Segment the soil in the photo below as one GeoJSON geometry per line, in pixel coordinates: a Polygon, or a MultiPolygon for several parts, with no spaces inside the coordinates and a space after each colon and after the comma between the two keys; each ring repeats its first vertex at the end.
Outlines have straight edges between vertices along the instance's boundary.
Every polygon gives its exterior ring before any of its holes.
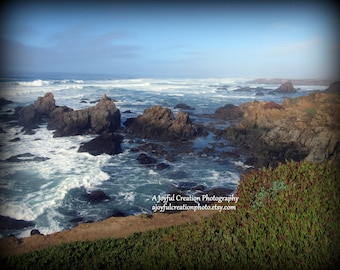
{"type": "Polygon", "coordinates": [[[216,211],[205,211],[186,211],[170,214],[156,213],[151,216],[139,215],[141,216],[116,217],[112,217],[101,222],[87,223],[81,224],[70,230],[55,233],[48,235],[34,235],[26,238],[18,239],[15,237],[9,237],[0,239],[0,256],[4,257],[12,255],[17,255],[29,252],[35,250],[40,250],[55,245],[77,241],[91,241],[110,238],[123,238],[137,232],[142,232],[164,227],[189,223],[196,223],[200,222],[201,218],[211,216],[218,212],[216,211]]]}

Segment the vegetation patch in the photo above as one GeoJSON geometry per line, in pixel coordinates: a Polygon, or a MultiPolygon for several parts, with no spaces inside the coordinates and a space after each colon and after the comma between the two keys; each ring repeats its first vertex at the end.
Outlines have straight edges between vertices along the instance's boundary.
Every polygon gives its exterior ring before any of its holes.
{"type": "Polygon", "coordinates": [[[92,242],[78,242],[60,245],[22,255],[4,258],[1,263],[3,269],[229,269],[335,269],[339,267],[340,242],[339,232],[340,222],[339,202],[340,186],[340,175],[337,167],[329,163],[290,162],[275,168],[265,168],[244,176],[241,181],[236,194],[239,198],[236,211],[225,211],[208,218],[202,219],[200,223],[168,227],[143,233],[137,233],[124,239],[109,239],[92,242]]]}
{"type": "Polygon", "coordinates": [[[317,109],[314,105],[313,107],[306,108],[305,111],[308,115],[312,116],[316,115],[317,111],[317,109]]]}

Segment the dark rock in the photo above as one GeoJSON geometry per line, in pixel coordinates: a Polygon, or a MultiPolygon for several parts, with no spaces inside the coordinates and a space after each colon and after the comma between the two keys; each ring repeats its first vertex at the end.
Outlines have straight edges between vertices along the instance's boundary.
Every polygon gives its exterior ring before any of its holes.
{"type": "Polygon", "coordinates": [[[195,108],[188,105],[184,103],[180,103],[178,104],[174,107],[175,109],[190,110],[195,110],[195,108]]]}
{"type": "Polygon", "coordinates": [[[59,112],[54,111],[48,124],[48,129],[56,129],[55,136],[66,136],[84,134],[101,134],[105,132],[112,132],[120,127],[120,113],[113,101],[104,94],[100,102],[96,106],[89,108],[74,111],[62,110],[59,112]]]}
{"type": "Polygon", "coordinates": [[[204,191],[205,190],[205,186],[200,184],[200,185],[195,186],[190,189],[192,191],[204,191]]]}
{"type": "Polygon", "coordinates": [[[4,99],[6,98],[1,97],[0,100],[0,107],[2,107],[9,104],[12,104],[14,102],[4,99]]]}
{"type": "MultiPolygon", "coordinates": [[[[24,127],[24,130],[29,131],[38,127],[43,121],[43,117],[47,114],[48,114],[47,109],[50,105],[50,103],[51,93],[47,93],[44,97],[38,97],[37,101],[33,105],[29,105],[25,107],[21,108],[21,107],[16,108],[16,111],[18,115],[18,123],[24,127]],[[47,101],[46,102],[46,106],[45,103],[45,96],[47,101]]],[[[52,93],[52,97],[54,101],[53,95],[52,93]]]]}
{"type": "MultiPolygon", "coordinates": [[[[290,81],[295,84],[306,85],[318,85],[322,86],[331,83],[331,81],[326,79],[327,80],[311,79],[291,79],[290,81]]],[[[247,82],[247,83],[256,84],[281,84],[287,81],[287,79],[274,78],[274,79],[259,78],[247,82]]]]}
{"type": "Polygon", "coordinates": [[[36,128],[42,123],[44,119],[48,118],[48,128],[54,130],[55,130],[55,136],[68,136],[86,134],[101,134],[105,132],[112,132],[119,128],[121,123],[120,120],[120,113],[115,104],[111,99],[104,95],[96,106],[80,110],[74,110],[65,106],[61,107],[55,105],[54,97],[52,93],[46,93],[44,97],[39,97],[34,103],[34,105],[30,105],[23,108],[19,111],[19,124],[23,126],[27,130],[31,130],[36,128]]]}
{"type": "Polygon", "coordinates": [[[19,111],[23,108],[21,107],[16,107],[13,113],[13,111],[7,111],[7,113],[5,114],[1,114],[0,117],[0,121],[4,123],[8,123],[7,127],[8,126],[16,126],[18,124],[19,118],[19,111]]]}
{"type": "Polygon", "coordinates": [[[275,92],[282,93],[295,93],[296,91],[296,90],[293,85],[292,82],[288,81],[284,83],[279,86],[280,87],[276,89],[275,92]]]}
{"type": "Polygon", "coordinates": [[[179,182],[178,185],[178,190],[182,191],[189,190],[194,187],[197,186],[197,183],[193,182],[179,182]]]}
{"type": "Polygon", "coordinates": [[[125,122],[125,126],[128,128],[129,132],[141,137],[144,138],[156,139],[164,141],[181,140],[187,140],[194,137],[196,133],[195,127],[192,123],[188,115],[181,112],[178,112],[176,120],[170,109],[159,106],[154,106],[145,110],[143,114],[135,119],[131,119],[125,122]]]}
{"type": "Polygon", "coordinates": [[[37,162],[42,162],[48,160],[50,159],[46,157],[45,157],[34,157],[32,160],[32,161],[37,162]]]}
{"type": "Polygon", "coordinates": [[[49,92],[44,95],[44,97],[38,97],[38,98],[34,103],[34,109],[40,113],[46,116],[49,116],[50,113],[56,109],[55,101],[53,93],[49,92]]]}
{"type": "Polygon", "coordinates": [[[164,148],[164,146],[159,144],[153,143],[146,143],[139,146],[137,147],[140,149],[149,153],[156,154],[158,156],[163,156],[167,154],[167,152],[164,148]]]}
{"type": "Polygon", "coordinates": [[[210,197],[215,196],[217,197],[221,196],[223,196],[221,197],[230,195],[233,191],[232,189],[221,187],[215,187],[217,188],[213,188],[209,190],[204,194],[206,194],[210,197]]]}
{"type": "Polygon", "coordinates": [[[133,112],[131,110],[127,110],[122,113],[128,114],[131,114],[133,112]]]}
{"type": "Polygon", "coordinates": [[[165,163],[160,163],[156,165],[157,170],[162,170],[166,169],[170,167],[170,165],[165,163]]]}
{"type": "Polygon", "coordinates": [[[22,229],[28,227],[34,226],[36,224],[32,221],[19,220],[6,216],[4,216],[0,215],[0,229],[3,230],[13,230],[22,229]]]}
{"type": "Polygon", "coordinates": [[[327,89],[325,91],[329,93],[334,93],[339,94],[340,92],[340,81],[336,81],[336,82],[331,83],[327,89]]]}
{"type": "Polygon", "coordinates": [[[243,116],[243,112],[239,106],[236,106],[232,104],[228,104],[224,106],[217,109],[214,114],[214,117],[221,119],[228,120],[236,119],[241,117],[243,116]]]}
{"type": "Polygon", "coordinates": [[[227,91],[228,89],[228,85],[221,85],[216,88],[218,91],[227,91]]]}
{"type": "Polygon", "coordinates": [[[25,130],[30,130],[38,128],[38,127],[43,121],[43,115],[37,111],[33,105],[30,105],[23,108],[19,111],[19,124],[23,126],[25,130]]]}
{"type": "Polygon", "coordinates": [[[175,180],[183,179],[187,179],[189,176],[189,174],[187,172],[183,171],[174,171],[172,172],[167,174],[167,178],[168,177],[175,180]]]}
{"type": "Polygon", "coordinates": [[[123,211],[118,210],[113,210],[111,216],[109,217],[124,217],[127,215],[122,212],[123,211]]]}
{"type": "Polygon", "coordinates": [[[34,230],[31,230],[30,234],[31,236],[36,235],[42,235],[44,234],[40,233],[40,231],[36,229],[32,229],[34,230]]]}
{"type": "Polygon", "coordinates": [[[252,90],[254,89],[248,86],[246,86],[244,87],[237,88],[237,89],[233,91],[242,92],[247,92],[252,90]]]}
{"type": "Polygon", "coordinates": [[[100,100],[94,100],[89,102],[91,103],[89,104],[94,104],[100,102],[100,100]]]}
{"type": "Polygon", "coordinates": [[[204,125],[198,124],[197,123],[196,128],[197,136],[204,137],[208,136],[209,135],[209,131],[208,130],[204,125]]]}
{"type": "Polygon", "coordinates": [[[101,202],[107,200],[111,199],[110,198],[110,197],[106,195],[103,191],[99,190],[95,190],[93,191],[89,194],[87,196],[87,200],[90,202],[101,202]]]}
{"type": "Polygon", "coordinates": [[[71,223],[80,223],[84,222],[84,218],[82,217],[78,217],[74,218],[68,221],[71,223]]]}
{"type": "Polygon", "coordinates": [[[15,142],[20,141],[20,138],[18,137],[15,138],[10,140],[9,142],[15,142]]]}
{"type": "Polygon", "coordinates": [[[44,157],[37,157],[29,153],[23,153],[25,154],[21,154],[14,156],[12,156],[5,160],[8,162],[30,162],[28,161],[42,162],[47,160],[50,158],[44,157]]]}
{"type": "Polygon", "coordinates": [[[104,154],[114,155],[122,152],[121,143],[123,139],[123,137],[119,135],[111,134],[102,134],[104,135],[100,135],[94,139],[93,139],[88,142],[84,143],[79,147],[78,152],[87,152],[94,156],[104,154]]]}
{"type": "Polygon", "coordinates": [[[142,153],[137,157],[137,161],[138,160],[140,164],[148,165],[150,164],[154,164],[158,161],[154,158],[149,156],[144,153],[142,153]]]}
{"type": "Polygon", "coordinates": [[[213,147],[209,148],[211,147],[204,147],[202,150],[204,154],[211,154],[215,153],[215,148],[213,147]]]}
{"type": "Polygon", "coordinates": [[[165,158],[166,158],[167,161],[172,162],[175,160],[175,153],[173,152],[168,152],[165,158]]]}

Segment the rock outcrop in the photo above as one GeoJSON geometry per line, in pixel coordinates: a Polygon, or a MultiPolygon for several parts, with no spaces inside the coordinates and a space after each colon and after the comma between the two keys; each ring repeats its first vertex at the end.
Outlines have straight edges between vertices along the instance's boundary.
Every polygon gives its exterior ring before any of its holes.
{"type": "Polygon", "coordinates": [[[119,128],[121,123],[120,116],[120,112],[113,101],[104,94],[98,104],[93,107],[79,110],[74,110],[65,106],[62,107],[56,106],[54,96],[52,93],[46,93],[44,97],[40,97],[35,101],[34,105],[30,105],[23,108],[19,111],[19,122],[27,131],[35,128],[42,123],[44,119],[48,118],[48,128],[55,131],[54,135],[57,137],[64,136],[68,136],[86,134],[101,134],[105,132],[112,132],[119,128]]]}
{"type": "Polygon", "coordinates": [[[123,141],[123,137],[119,135],[111,134],[103,134],[93,139],[88,142],[84,143],[79,147],[78,152],[87,152],[94,156],[104,154],[114,155],[122,152],[121,143],[123,141]]]}
{"type": "Polygon", "coordinates": [[[340,81],[336,81],[330,84],[330,85],[325,91],[329,93],[335,93],[339,94],[340,92],[340,81]]]}
{"type": "Polygon", "coordinates": [[[213,116],[220,119],[229,120],[235,119],[239,118],[243,116],[243,110],[238,106],[236,106],[232,104],[228,104],[224,106],[217,109],[214,114],[213,116]]]}
{"type": "Polygon", "coordinates": [[[108,200],[111,198],[105,194],[102,190],[95,190],[93,191],[88,194],[86,194],[86,197],[88,201],[93,203],[97,202],[101,202],[107,200],[108,200]]]}
{"type": "Polygon", "coordinates": [[[101,134],[104,132],[112,132],[119,128],[121,123],[120,116],[120,112],[117,108],[114,102],[104,94],[98,104],[93,107],[88,108],[80,110],[76,110],[57,112],[54,110],[51,116],[51,118],[48,124],[48,129],[56,129],[55,136],[66,136],[84,134],[101,134]]]}
{"type": "Polygon", "coordinates": [[[296,91],[296,90],[293,85],[291,81],[286,81],[288,82],[285,82],[278,87],[275,91],[275,92],[282,93],[295,93],[296,91]]]}
{"type": "Polygon", "coordinates": [[[0,229],[3,230],[7,230],[20,229],[33,226],[36,224],[32,221],[19,220],[6,216],[4,216],[0,215],[0,229]]]}
{"type": "Polygon", "coordinates": [[[178,112],[176,119],[173,113],[170,109],[159,106],[153,106],[150,108],[145,110],[142,115],[134,119],[130,119],[125,123],[130,133],[135,134],[140,137],[143,138],[155,139],[163,141],[178,140],[187,140],[192,138],[196,135],[196,130],[194,125],[188,115],[182,112],[178,112]]]}
{"type": "Polygon", "coordinates": [[[305,152],[305,159],[311,161],[336,160],[340,160],[340,95],[324,93],[314,93],[307,96],[296,98],[286,98],[282,105],[271,102],[261,102],[255,101],[248,104],[242,119],[237,127],[226,129],[224,135],[228,139],[235,140],[240,144],[247,145],[257,151],[262,151],[261,146],[277,151],[277,154],[284,151],[286,152],[280,155],[285,158],[291,158],[285,154],[289,152],[299,160],[305,152]]]}
{"type": "Polygon", "coordinates": [[[195,110],[195,108],[184,103],[180,103],[178,104],[173,108],[178,109],[180,109],[186,111],[191,110],[195,110]]]}

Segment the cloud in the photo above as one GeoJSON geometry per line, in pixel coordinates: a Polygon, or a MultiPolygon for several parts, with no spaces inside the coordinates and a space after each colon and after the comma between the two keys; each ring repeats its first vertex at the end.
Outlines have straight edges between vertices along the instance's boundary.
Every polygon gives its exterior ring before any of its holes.
{"type": "Polygon", "coordinates": [[[141,47],[131,42],[129,33],[119,32],[108,32],[94,35],[76,28],[50,36],[47,41],[36,46],[29,45],[7,39],[1,39],[1,54],[7,57],[2,64],[3,69],[14,70],[30,70],[41,71],[45,70],[68,71],[84,71],[96,69],[100,70],[101,67],[115,67],[115,63],[122,60],[139,58],[141,47]]]}

